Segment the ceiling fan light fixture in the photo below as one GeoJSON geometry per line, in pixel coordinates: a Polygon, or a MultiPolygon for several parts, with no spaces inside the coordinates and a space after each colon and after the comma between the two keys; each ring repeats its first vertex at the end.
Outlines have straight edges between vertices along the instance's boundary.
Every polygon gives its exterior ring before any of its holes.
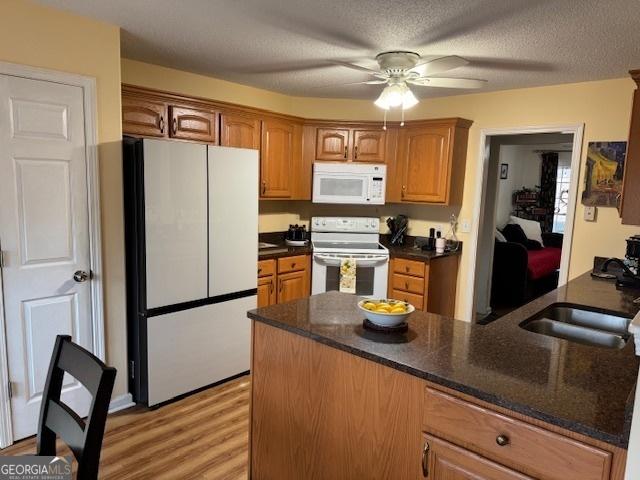
{"type": "Polygon", "coordinates": [[[418,101],[414,94],[404,82],[400,82],[391,84],[385,87],[378,98],[374,103],[378,107],[385,110],[396,107],[402,107],[402,109],[407,109],[416,105],[418,101]]]}
{"type": "Polygon", "coordinates": [[[404,94],[403,96],[402,107],[403,110],[409,109],[418,104],[420,102],[419,101],[415,96],[411,90],[407,87],[407,89],[404,94]]]}

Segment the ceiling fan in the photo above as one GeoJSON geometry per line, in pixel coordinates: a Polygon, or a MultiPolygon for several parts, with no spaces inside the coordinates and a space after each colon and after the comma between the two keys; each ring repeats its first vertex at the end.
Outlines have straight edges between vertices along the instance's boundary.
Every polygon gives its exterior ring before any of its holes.
{"type": "Polygon", "coordinates": [[[334,61],[332,63],[367,73],[375,77],[375,80],[353,82],[346,85],[363,84],[387,84],[375,104],[385,110],[395,107],[400,107],[404,110],[410,108],[418,103],[418,100],[410,89],[408,85],[449,88],[456,88],[469,89],[480,88],[486,84],[486,80],[459,78],[433,77],[436,75],[469,64],[467,60],[458,56],[446,56],[430,60],[421,61],[420,55],[414,52],[406,51],[391,51],[378,54],[375,58],[379,66],[379,71],[348,62],[334,61]]]}

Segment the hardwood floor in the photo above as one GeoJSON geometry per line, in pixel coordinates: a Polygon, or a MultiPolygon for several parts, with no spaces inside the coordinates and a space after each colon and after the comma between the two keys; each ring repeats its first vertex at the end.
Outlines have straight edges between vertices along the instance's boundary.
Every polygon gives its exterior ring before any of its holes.
{"type": "MultiPolygon", "coordinates": [[[[101,456],[100,479],[107,480],[133,479],[137,480],[162,479],[234,480],[247,478],[248,436],[250,392],[250,376],[244,376],[153,410],[141,407],[136,407],[109,416],[101,456]]],[[[0,455],[21,455],[35,452],[35,438],[29,438],[1,451],[0,455]]],[[[70,454],[61,450],[61,454],[70,454]]]]}

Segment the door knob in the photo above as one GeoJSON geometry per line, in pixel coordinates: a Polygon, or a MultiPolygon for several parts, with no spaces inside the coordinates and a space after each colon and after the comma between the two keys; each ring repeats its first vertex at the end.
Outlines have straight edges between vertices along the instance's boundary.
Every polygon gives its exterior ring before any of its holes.
{"type": "Polygon", "coordinates": [[[89,279],[89,275],[90,274],[85,271],[79,270],[73,274],[73,278],[75,282],[81,283],[84,282],[89,279]]]}

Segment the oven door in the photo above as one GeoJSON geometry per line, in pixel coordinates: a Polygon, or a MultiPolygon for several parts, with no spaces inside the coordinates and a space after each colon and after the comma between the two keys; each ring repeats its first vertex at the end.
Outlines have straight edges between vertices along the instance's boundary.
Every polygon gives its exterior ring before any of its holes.
{"type": "Polygon", "coordinates": [[[356,295],[370,297],[383,298],[387,297],[387,281],[389,257],[385,255],[364,254],[314,253],[313,258],[312,283],[312,294],[316,294],[331,291],[339,291],[340,277],[340,264],[342,259],[347,258],[356,259],[356,295]]]}
{"type": "Polygon", "coordinates": [[[370,182],[370,176],[366,174],[361,174],[347,173],[343,174],[331,173],[314,173],[312,203],[319,203],[344,204],[366,204],[371,203],[369,198],[370,182]]]}

